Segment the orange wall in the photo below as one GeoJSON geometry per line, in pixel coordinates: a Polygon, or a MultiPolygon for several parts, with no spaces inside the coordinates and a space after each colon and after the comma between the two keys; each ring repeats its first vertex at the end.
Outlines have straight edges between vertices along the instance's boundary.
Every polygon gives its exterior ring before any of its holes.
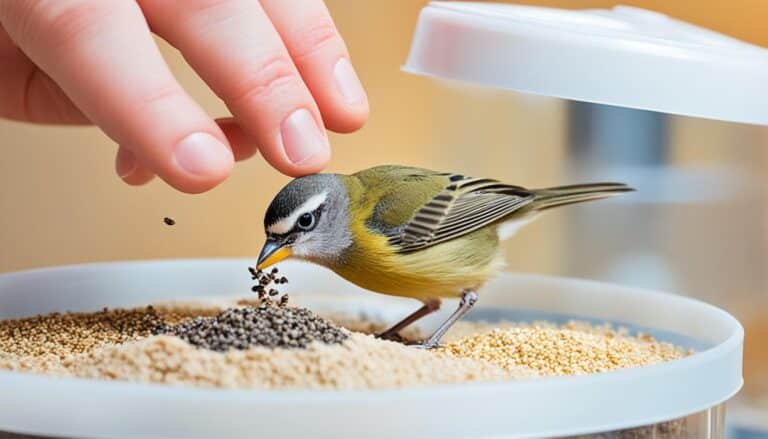
{"type": "MultiPolygon", "coordinates": [[[[156,181],[143,188],[125,187],[113,174],[114,144],[95,128],[41,127],[0,120],[0,272],[31,267],[102,260],[196,256],[255,255],[262,241],[261,222],[264,208],[276,190],[288,180],[265,165],[258,157],[238,165],[231,179],[212,192],[199,196],[182,195],[156,181]],[[168,227],[161,223],[165,215],[177,219],[176,227],[168,227]]],[[[426,1],[368,0],[364,1],[335,0],[327,2],[350,48],[356,66],[369,93],[372,111],[369,124],[357,134],[331,136],[335,155],[330,170],[346,172],[381,163],[404,163],[483,174],[533,186],[562,183],[564,128],[563,105],[558,101],[507,94],[479,93],[471,89],[458,89],[401,72],[418,12],[426,1]]],[[[669,0],[665,1],[628,1],[624,3],[654,8],[768,46],[768,2],[761,0],[730,2],[669,0]]],[[[507,251],[513,270],[555,271],[559,260],[559,215],[553,213],[525,230],[507,251]]],[[[165,57],[185,88],[214,116],[226,115],[226,108],[201,82],[175,50],[160,42],[165,57]]],[[[607,6],[614,1],[528,1],[527,3],[576,7],[607,6]]],[[[679,155],[682,162],[698,160],[705,150],[692,148],[679,155]]],[[[697,125],[680,135],[692,144],[696,143],[697,125]]]]}

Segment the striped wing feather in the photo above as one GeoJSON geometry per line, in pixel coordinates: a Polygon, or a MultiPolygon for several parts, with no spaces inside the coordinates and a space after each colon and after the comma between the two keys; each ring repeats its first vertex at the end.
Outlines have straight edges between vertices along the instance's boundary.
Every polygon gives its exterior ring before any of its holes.
{"type": "Polygon", "coordinates": [[[481,228],[505,217],[533,200],[533,194],[521,187],[504,184],[495,180],[463,177],[456,175],[449,177],[450,184],[417,211],[405,225],[401,232],[389,238],[391,244],[398,247],[401,252],[415,251],[453,239],[481,228]]]}

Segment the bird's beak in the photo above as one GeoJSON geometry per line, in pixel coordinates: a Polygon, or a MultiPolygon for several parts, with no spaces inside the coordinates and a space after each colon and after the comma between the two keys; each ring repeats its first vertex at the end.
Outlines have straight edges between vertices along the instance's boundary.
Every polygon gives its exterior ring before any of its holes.
{"type": "Polygon", "coordinates": [[[292,254],[290,247],[285,246],[274,240],[268,239],[265,243],[258,258],[257,269],[263,269],[275,264],[288,257],[292,254]]]}

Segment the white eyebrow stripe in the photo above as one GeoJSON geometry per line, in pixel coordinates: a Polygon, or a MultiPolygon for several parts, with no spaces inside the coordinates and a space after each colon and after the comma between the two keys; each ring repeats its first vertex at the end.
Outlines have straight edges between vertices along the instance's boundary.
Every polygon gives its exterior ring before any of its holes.
{"type": "Polygon", "coordinates": [[[316,210],[321,205],[327,200],[327,192],[323,192],[310,198],[297,208],[288,216],[269,226],[266,230],[270,233],[277,234],[283,234],[292,230],[297,220],[302,214],[316,210]]]}

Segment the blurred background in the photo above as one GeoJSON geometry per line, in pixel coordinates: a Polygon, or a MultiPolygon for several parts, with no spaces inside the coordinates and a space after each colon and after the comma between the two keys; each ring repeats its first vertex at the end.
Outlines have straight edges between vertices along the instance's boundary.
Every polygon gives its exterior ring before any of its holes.
{"type": "MultiPolygon", "coordinates": [[[[400,163],[493,177],[527,186],[545,186],[608,178],[628,182],[641,190],[625,199],[558,210],[528,227],[506,246],[510,270],[593,278],[672,291],[705,299],[736,313],[747,328],[745,386],[741,399],[747,423],[768,425],[768,197],[768,128],[678,117],[443,83],[401,72],[419,10],[427,2],[410,0],[357,2],[334,0],[327,2],[352,55],[353,61],[367,90],[371,107],[371,121],[357,134],[331,136],[334,156],[330,171],[349,172],[377,164],[400,163]]],[[[116,146],[95,128],[43,127],[0,120],[0,272],[82,262],[152,258],[256,256],[262,241],[262,214],[275,192],[288,181],[257,157],[237,165],[231,179],[207,194],[191,196],[176,192],[158,180],[140,189],[126,186],[113,173],[116,146]],[[173,228],[162,224],[165,216],[177,220],[173,228]]],[[[621,3],[651,9],[760,45],[768,47],[768,3],[763,0],[627,1],[621,3]]],[[[214,117],[228,114],[226,109],[171,47],[158,41],[171,67],[184,86],[214,117]]],[[[574,8],[612,7],[613,1],[565,0],[557,1],[520,1],[516,3],[574,8]]]]}

